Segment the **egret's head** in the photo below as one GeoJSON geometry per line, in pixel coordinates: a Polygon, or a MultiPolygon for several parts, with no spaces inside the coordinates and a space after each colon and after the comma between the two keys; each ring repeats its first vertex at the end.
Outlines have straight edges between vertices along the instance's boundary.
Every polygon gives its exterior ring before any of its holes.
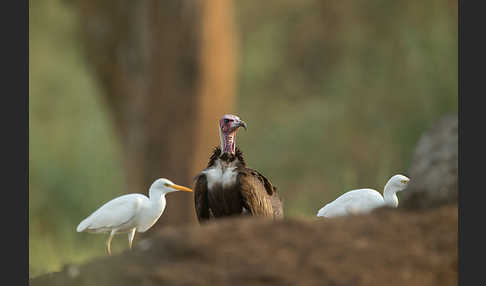
{"type": "Polygon", "coordinates": [[[184,191],[191,192],[193,191],[189,188],[175,184],[169,180],[164,178],[160,178],[153,182],[153,183],[151,187],[150,186],[150,190],[155,190],[160,191],[165,194],[168,193],[176,191],[184,191]]]}
{"type": "Polygon", "coordinates": [[[401,191],[405,189],[407,187],[408,183],[410,180],[409,178],[403,175],[399,174],[392,176],[389,180],[387,184],[395,190],[397,191],[401,191]]]}
{"type": "Polygon", "coordinates": [[[230,114],[226,114],[219,120],[220,138],[221,148],[223,152],[231,153],[235,154],[236,142],[236,132],[240,127],[247,128],[247,124],[238,117],[238,116],[230,114]]]}

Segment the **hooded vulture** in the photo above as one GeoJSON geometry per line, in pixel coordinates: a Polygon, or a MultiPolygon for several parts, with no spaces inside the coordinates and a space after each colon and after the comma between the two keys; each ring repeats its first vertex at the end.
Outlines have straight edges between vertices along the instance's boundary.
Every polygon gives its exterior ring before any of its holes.
{"type": "Polygon", "coordinates": [[[247,124],[237,116],[233,115],[224,115],[219,123],[220,147],[215,148],[210,158],[206,169],[202,170],[196,177],[194,192],[196,214],[200,223],[215,218],[240,215],[262,216],[276,218],[283,218],[282,203],[277,193],[276,188],[266,177],[256,170],[247,167],[241,151],[236,145],[236,133],[239,127],[247,128],[247,124]]]}

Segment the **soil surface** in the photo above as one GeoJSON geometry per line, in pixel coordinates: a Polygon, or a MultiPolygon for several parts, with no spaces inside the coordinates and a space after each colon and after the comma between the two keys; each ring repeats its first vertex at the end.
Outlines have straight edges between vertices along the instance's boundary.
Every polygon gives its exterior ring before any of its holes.
{"type": "Polygon", "coordinates": [[[330,219],[287,219],[276,221],[251,217],[244,217],[224,219],[202,225],[172,228],[167,228],[149,239],[134,241],[134,250],[110,257],[102,257],[84,265],[66,267],[60,272],[40,276],[30,280],[30,285],[115,285],[119,286],[130,285],[374,285],[457,285],[458,273],[458,255],[457,242],[458,218],[457,203],[427,210],[381,209],[367,215],[330,219]]]}

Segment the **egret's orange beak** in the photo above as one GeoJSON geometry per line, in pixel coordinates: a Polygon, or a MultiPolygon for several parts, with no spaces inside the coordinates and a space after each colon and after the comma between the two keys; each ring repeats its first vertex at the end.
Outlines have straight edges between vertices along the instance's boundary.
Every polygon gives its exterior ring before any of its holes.
{"type": "Polygon", "coordinates": [[[192,191],[192,189],[182,186],[174,184],[175,185],[170,186],[173,188],[179,191],[193,192],[192,191]]]}

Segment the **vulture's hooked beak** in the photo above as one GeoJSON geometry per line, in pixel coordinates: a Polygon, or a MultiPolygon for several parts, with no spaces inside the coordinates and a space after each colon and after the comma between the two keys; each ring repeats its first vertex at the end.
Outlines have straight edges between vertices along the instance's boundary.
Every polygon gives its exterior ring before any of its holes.
{"type": "Polygon", "coordinates": [[[177,190],[180,191],[192,192],[192,190],[186,187],[175,184],[171,186],[172,188],[177,190]]]}
{"type": "Polygon", "coordinates": [[[247,124],[243,121],[242,120],[237,123],[238,125],[238,127],[243,127],[246,131],[247,129],[247,124]]]}

